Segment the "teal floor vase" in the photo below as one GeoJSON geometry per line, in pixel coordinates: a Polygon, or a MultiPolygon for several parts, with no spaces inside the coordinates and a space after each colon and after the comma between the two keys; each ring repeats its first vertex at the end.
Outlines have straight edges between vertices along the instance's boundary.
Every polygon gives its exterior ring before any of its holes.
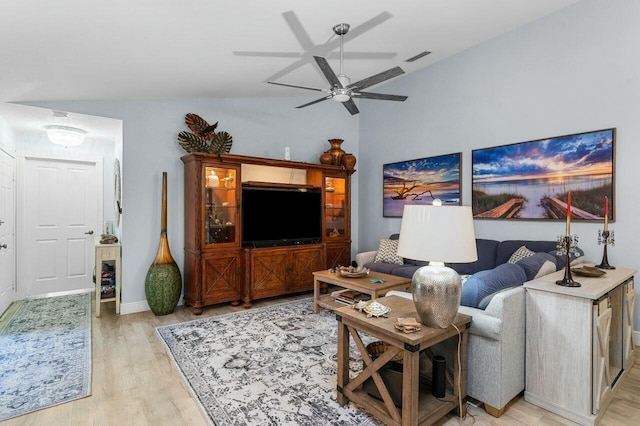
{"type": "Polygon", "coordinates": [[[173,312],[178,303],[182,288],[182,283],[180,271],[170,252],[167,234],[167,173],[163,171],[162,192],[162,200],[161,229],[160,240],[156,257],[149,269],[146,276],[145,285],[145,295],[150,308],[155,315],[166,315],[173,312]]]}

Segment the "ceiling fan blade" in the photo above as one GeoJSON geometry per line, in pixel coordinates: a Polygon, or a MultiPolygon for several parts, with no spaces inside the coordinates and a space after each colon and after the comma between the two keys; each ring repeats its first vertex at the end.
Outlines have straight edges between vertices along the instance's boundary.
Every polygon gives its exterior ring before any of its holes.
{"type": "Polygon", "coordinates": [[[369,99],[383,100],[400,101],[405,101],[409,96],[375,93],[367,92],[352,92],[352,96],[369,99]]]}
{"type": "Polygon", "coordinates": [[[354,115],[359,113],[359,111],[356,105],[353,100],[354,99],[350,99],[347,101],[342,103],[347,110],[352,114],[350,115],[354,115]]]}
{"type": "Polygon", "coordinates": [[[389,19],[393,16],[390,13],[385,11],[386,12],[382,12],[374,17],[356,27],[349,30],[349,39],[351,39],[358,36],[389,19]]]}
{"type": "Polygon", "coordinates": [[[293,52],[267,52],[245,51],[233,51],[232,54],[236,56],[257,57],[263,57],[286,58],[300,58],[303,56],[299,53],[293,52]]]}
{"type": "Polygon", "coordinates": [[[302,25],[300,21],[297,17],[294,11],[287,11],[282,14],[285,20],[289,26],[291,30],[303,49],[307,50],[315,46],[310,37],[302,25]]]}
{"type": "Polygon", "coordinates": [[[331,85],[332,87],[336,86],[343,89],[343,86],[325,58],[317,56],[313,57],[323,73],[325,77],[331,85]]]}
{"type": "Polygon", "coordinates": [[[291,84],[282,83],[270,81],[267,81],[267,83],[271,84],[284,86],[289,87],[304,89],[308,90],[321,91],[329,91],[326,89],[316,88],[312,87],[295,85],[291,84]]]}
{"type": "MultiPolygon", "coordinates": [[[[392,59],[397,56],[397,52],[343,52],[344,59],[354,60],[371,59],[392,59]]],[[[327,55],[327,59],[340,59],[340,52],[332,52],[327,55]]]]}
{"type": "Polygon", "coordinates": [[[400,67],[395,67],[390,69],[374,75],[354,83],[350,84],[347,88],[352,88],[363,89],[380,83],[405,73],[400,67]]]}
{"type": "Polygon", "coordinates": [[[331,99],[332,95],[325,97],[317,99],[308,103],[295,107],[297,108],[302,108],[324,101],[328,99],[331,99]]]}

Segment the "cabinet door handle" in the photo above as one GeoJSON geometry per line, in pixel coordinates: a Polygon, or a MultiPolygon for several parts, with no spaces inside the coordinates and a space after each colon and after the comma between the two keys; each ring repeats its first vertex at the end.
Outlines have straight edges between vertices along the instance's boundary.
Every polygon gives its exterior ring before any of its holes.
{"type": "Polygon", "coordinates": [[[6,222],[1,220],[0,221],[0,225],[4,224],[6,222]]]}
{"type": "Polygon", "coordinates": [[[0,249],[5,248],[3,249],[7,249],[7,245],[6,243],[1,245],[0,244],[0,249]]]}
{"type": "Polygon", "coordinates": [[[93,232],[95,231],[91,230],[87,232],[84,233],[88,235],[92,235],[95,233],[93,232]]]}

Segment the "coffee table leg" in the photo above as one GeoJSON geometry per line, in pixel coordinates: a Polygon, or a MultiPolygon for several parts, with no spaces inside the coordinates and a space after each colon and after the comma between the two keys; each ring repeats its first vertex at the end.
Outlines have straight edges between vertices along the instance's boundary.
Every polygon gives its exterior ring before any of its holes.
{"type": "Polygon", "coordinates": [[[338,346],[337,351],[337,402],[341,405],[347,404],[349,400],[343,393],[344,386],[348,383],[349,379],[349,332],[346,326],[343,322],[341,316],[335,315],[338,322],[338,331],[337,342],[338,346]]]}
{"type": "Polygon", "coordinates": [[[314,309],[313,307],[314,313],[318,313],[319,311],[318,299],[319,297],[319,291],[320,283],[318,279],[314,277],[314,309]]]}

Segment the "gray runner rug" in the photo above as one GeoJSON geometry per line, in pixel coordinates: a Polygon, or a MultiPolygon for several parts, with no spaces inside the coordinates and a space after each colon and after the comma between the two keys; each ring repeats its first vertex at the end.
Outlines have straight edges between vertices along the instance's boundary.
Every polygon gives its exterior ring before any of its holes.
{"type": "Polygon", "coordinates": [[[0,421],[91,395],[91,293],[46,298],[25,300],[0,332],[0,421]]]}
{"type": "MultiPolygon", "coordinates": [[[[273,425],[324,425],[361,426],[382,424],[350,403],[342,407],[336,402],[337,326],[335,315],[326,311],[314,315],[312,299],[304,300],[202,319],[173,325],[158,327],[157,331],[211,422],[218,426],[273,425]]],[[[350,374],[354,375],[362,369],[362,361],[354,344],[351,351],[350,374]]]]}

